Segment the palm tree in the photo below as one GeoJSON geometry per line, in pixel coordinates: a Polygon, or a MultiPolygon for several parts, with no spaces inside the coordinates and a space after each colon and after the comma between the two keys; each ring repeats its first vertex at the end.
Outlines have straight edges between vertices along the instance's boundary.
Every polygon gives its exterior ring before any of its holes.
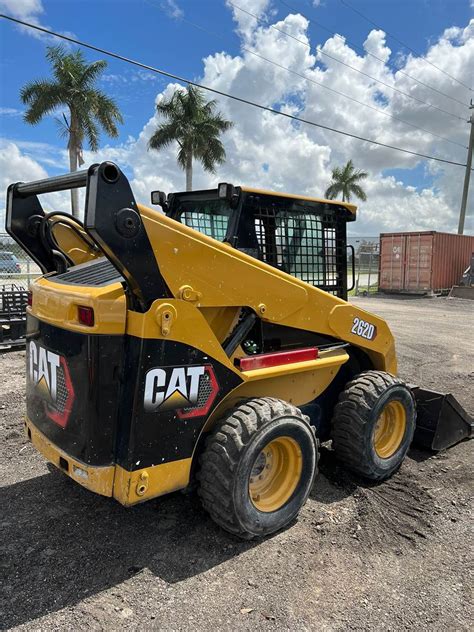
{"type": "MultiPolygon", "coordinates": [[[[23,87],[20,93],[23,103],[28,106],[23,119],[29,124],[36,125],[47,115],[59,111],[60,118],[56,118],[61,136],[68,139],[67,146],[69,154],[70,170],[75,172],[84,162],[82,154],[84,138],[93,152],[99,149],[99,131],[101,127],[110,137],[118,137],[117,123],[122,123],[123,119],[115,102],[96,87],[96,82],[107,65],[107,61],[101,60],[88,64],[80,50],[68,52],[61,46],[52,46],[47,48],[46,57],[52,67],[53,79],[32,81],[23,87]]],[[[78,217],[79,210],[78,189],[71,189],[71,203],[73,216],[78,217]]]]}
{"type": "Polygon", "coordinates": [[[212,100],[207,102],[202,91],[192,86],[188,86],[186,90],[179,89],[175,91],[171,98],[157,103],[157,112],[163,116],[165,120],[152,135],[148,143],[149,148],[157,150],[162,149],[175,142],[178,144],[177,163],[186,173],[186,191],[192,190],[192,177],[193,159],[199,160],[205,170],[214,174],[216,166],[222,164],[225,160],[225,150],[219,138],[220,134],[231,128],[234,123],[224,119],[220,112],[216,112],[216,101],[212,100]]]}
{"type": "Polygon", "coordinates": [[[365,202],[368,197],[365,192],[358,182],[366,178],[369,173],[359,170],[355,170],[352,160],[349,160],[343,168],[335,167],[332,171],[332,181],[325,193],[326,199],[334,199],[342,193],[342,200],[348,203],[353,195],[365,202]]]}

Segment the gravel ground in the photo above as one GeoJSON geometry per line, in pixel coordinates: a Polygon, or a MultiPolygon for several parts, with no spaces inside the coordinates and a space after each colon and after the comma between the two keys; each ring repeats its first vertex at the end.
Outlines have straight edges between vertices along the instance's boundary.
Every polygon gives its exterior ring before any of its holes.
{"type": "MultiPolygon", "coordinates": [[[[0,354],[0,444],[1,570],[0,620],[2,627],[26,630],[118,629],[273,630],[469,630],[474,619],[472,589],[474,585],[472,537],[473,443],[464,442],[446,452],[433,455],[412,449],[400,471],[389,481],[377,486],[366,485],[337,465],[330,450],[322,448],[320,475],[298,521],[286,530],[262,541],[240,542],[216,527],[203,511],[194,495],[176,494],[126,510],[113,501],[89,493],[58,472],[50,472],[44,461],[23,438],[24,351],[0,354]]],[[[472,414],[474,410],[474,379],[473,305],[468,301],[444,299],[369,299],[353,299],[357,304],[386,318],[396,335],[401,377],[426,386],[452,391],[472,414]]]]}

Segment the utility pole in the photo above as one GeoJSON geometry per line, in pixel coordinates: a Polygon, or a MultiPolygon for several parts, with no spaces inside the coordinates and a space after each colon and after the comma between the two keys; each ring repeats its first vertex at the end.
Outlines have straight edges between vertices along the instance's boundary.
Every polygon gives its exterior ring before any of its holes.
{"type": "MultiPolygon", "coordinates": [[[[469,186],[472,162],[472,158],[474,142],[474,112],[470,117],[469,121],[471,126],[470,133],[466,166],[463,190],[460,213],[458,230],[458,234],[463,234],[465,219],[467,202],[469,190],[469,186]]],[[[470,109],[474,109],[474,105],[471,98],[470,109]]]]}

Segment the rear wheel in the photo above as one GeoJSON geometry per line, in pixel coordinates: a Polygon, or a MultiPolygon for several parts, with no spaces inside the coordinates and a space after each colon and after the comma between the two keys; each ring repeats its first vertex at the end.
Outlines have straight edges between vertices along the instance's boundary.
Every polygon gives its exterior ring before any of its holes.
{"type": "Polygon", "coordinates": [[[200,495],[204,507],[218,524],[228,531],[245,538],[267,535],[282,528],[294,519],[310,493],[317,470],[317,440],[305,416],[295,407],[283,401],[271,398],[249,399],[229,412],[217,425],[207,441],[206,448],[201,457],[201,468],[198,474],[200,495]]]}
{"type": "Polygon", "coordinates": [[[347,384],[336,405],[332,425],[332,435],[334,449],[339,460],[349,468],[367,478],[374,480],[384,480],[400,467],[413,438],[416,416],[414,399],[410,390],[403,381],[385,372],[379,371],[367,371],[357,376],[347,384]]]}

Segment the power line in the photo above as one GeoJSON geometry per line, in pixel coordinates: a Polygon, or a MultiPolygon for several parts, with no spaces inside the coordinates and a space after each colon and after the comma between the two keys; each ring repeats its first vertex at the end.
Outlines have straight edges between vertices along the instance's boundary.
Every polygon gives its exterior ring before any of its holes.
{"type": "Polygon", "coordinates": [[[305,119],[296,116],[249,100],[241,97],[236,96],[188,79],[167,71],[159,69],[113,52],[74,38],[51,30],[4,14],[0,14],[0,18],[6,19],[10,21],[47,34],[122,61],[175,80],[182,83],[194,86],[213,93],[256,108],[302,123],[372,144],[411,155],[426,159],[462,167],[466,167],[466,164],[438,157],[420,153],[376,141],[305,119]]]}
{"type": "MultiPolygon", "coordinates": [[[[331,35],[339,39],[348,44],[352,47],[384,64],[388,63],[382,58],[367,50],[361,46],[351,41],[345,36],[339,34],[323,24],[318,20],[311,19],[299,9],[294,7],[284,0],[279,0],[280,3],[292,11],[296,12],[303,16],[311,24],[327,32],[331,35]]],[[[413,81],[439,94],[465,107],[469,107],[466,103],[414,77],[401,69],[396,69],[396,72],[407,77],[413,81]]]]}
{"type": "Polygon", "coordinates": [[[340,0],[341,4],[342,4],[360,16],[368,22],[377,28],[382,30],[393,39],[408,50],[417,57],[421,59],[427,63],[440,72],[444,74],[464,87],[471,92],[473,91],[471,87],[468,86],[458,79],[442,69],[437,66],[421,55],[416,51],[409,46],[384,28],[378,25],[360,11],[354,7],[344,0],[340,0]]]}
{"type": "MultiPolygon", "coordinates": [[[[465,122],[465,119],[457,115],[407,93],[368,74],[360,70],[338,58],[318,48],[317,51],[321,54],[362,75],[408,98],[439,111],[447,115],[465,122]]],[[[250,16],[258,22],[265,25],[298,42],[311,50],[311,45],[286,31],[268,23],[256,15],[240,7],[230,0],[227,0],[228,3],[240,11],[250,16]]]]}
{"type": "MultiPolygon", "coordinates": [[[[242,45],[241,50],[242,50],[277,67],[305,80],[306,81],[354,102],[361,106],[366,107],[376,112],[417,130],[421,131],[439,139],[467,150],[467,146],[409,122],[382,110],[339,91],[298,72],[264,56],[242,45]]],[[[225,41],[228,41],[226,37],[186,18],[181,16],[177,19],[203,32],[225,41]]],[[[164,12],[166,10],[154,4],[152,0],[145,0],[150,6],[164,12]]]]}

